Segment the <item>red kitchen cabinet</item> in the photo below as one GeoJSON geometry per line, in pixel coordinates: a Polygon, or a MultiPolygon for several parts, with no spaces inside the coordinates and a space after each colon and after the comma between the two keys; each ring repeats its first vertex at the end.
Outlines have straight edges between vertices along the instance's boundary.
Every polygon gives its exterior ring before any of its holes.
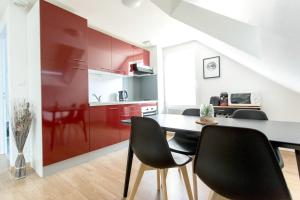
{"type": "Polygon", "coordinates": [[[133,59],[133,50],[132,45],[120,40],[116,39],[117,38],[112,38],[112,72],[127,75],[129,72],[130,66],[129,66],[131,61],[132,63],[133,59]]]}
{"type": "Polygon", "coordinates": [[[119,115],[119,107],[117,106],[93,106],[95,107],[90,107],[90,149],[91,151],[95,150],[120,142],[119,123],[120,122],[119,115]]]}
{"type": "Polygon", "coordinates": [[[76,156],[85,153],[89,151],[89,117],[88,94],[87,46],[87,20],[44,1],[40,1],[40,24],[41,46],[41,66],[42,120],[43,161],[44,166],[76,156]]]}
{"type": "Polygon", "coordinates": [[[143,61],[145,66],[150,66],[150,52],[147,50],[143,50],[143,61]]]}
{"type": "Polygon", "coordinates": [[[130,136],[130,125],[123,124],[121,121],[122,120],[130,119],[133,116],[141,116],[141,109],[139,105],[137,104],[132,104],[128,105],[120,105],[120,125],[119,123],[120,135],[121,141],[128,140],[130,136]]]}
{"type": "Polygon", "coordinates": [[[43,164],[44,166],[76,156],[85,153],[89,151],[89,131],[88,92],[88,74],[87,69],[80,65],[67,63],[63,65],[57,65],[57,63],[52,60],[42,59],[42,73],[41,77],[42,89],[42,131],[43,149],[43,164]]]}
{"type": "Polygon", "coordinates": [[[72,62],[76,62],[87,63],[87,53],[86,49],[87,43],[87,20],[74,14],[67,11],[42,0],[40,3],[40,15],[41,37],[41,56],[48,59],[72,62]]]}
{"type": "Polygon", "coordinates": [[[97,70],[101,70],[110,71],[111,69],[111,54],[112,56],[111,47],[111,36],[109,36],[105,34],[95,30],[88,28],[88,58],[89,68],[97,70]]]}
{"type": "Polygon", "coordinates": [[[133,54],[132,61],[135,62],[143,62],[143,65],[148,66],[150,66],[150,52],[144,49],[134,46],[133,47],[133,54]]]}

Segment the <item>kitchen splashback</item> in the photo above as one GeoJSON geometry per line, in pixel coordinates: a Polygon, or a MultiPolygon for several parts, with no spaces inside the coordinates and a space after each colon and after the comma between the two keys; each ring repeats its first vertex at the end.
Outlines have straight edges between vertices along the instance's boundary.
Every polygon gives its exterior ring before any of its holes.
{"type": "Polygon", "coordinates": [[[128,77],[118,76],[107,74],[99,74],[89,73],[89,102],[95,102],[98,100],[92,95],[94,94],[98,96],[101,95],[101,102],[117,102],[116,93],[120,90],[126,90],[128,93],[128,101],[154,100],[157,100],[157,79],[156,75],[151,76],[137,77],[128,77]]]}

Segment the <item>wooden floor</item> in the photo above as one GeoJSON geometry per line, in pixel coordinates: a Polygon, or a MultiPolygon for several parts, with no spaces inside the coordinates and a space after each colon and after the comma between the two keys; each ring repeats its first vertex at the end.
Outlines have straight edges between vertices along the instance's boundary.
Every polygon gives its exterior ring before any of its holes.
{"type": "MultiPolygon", "coordinates": [[[[20,200],[48,200],[52,199],[73,200],[121,200],[122,196],[127,150],[125,149],[110,154],[79,166],[66,170],[45,178],[41,178],[32,173],[25,179],[16,181],[8,171],[0,173],[0,200],[7,200],[13,199],[20,200]]],[[[285,164],[284,173],[290,190],[295,200],[300,199],[300,185],[294,153],[290,152],[283,152],[283,156],[285,164]]],[[[160,195],[156,188],[156,177],[155,172],[151,171],[145,174],[137,193],[136,199],[141,200],[156,200],[160,199],[160,195]]],[[[183,182],[176,168],[169,171],[167,183],[169,200],[186,200],[187,198],[183,182]]],[[[199,200],[207,199],[210,190],[201,182],[199,185],[199,200]]],[[[133,166],[134,168],[132,177],[135,178],[137,168],[139,163],[135,160],[133,166]]],[[[190,165],[188,171],[192,170],[190,165]]],[[[133,181],[132,178],[131,185],[133,181]]]]}

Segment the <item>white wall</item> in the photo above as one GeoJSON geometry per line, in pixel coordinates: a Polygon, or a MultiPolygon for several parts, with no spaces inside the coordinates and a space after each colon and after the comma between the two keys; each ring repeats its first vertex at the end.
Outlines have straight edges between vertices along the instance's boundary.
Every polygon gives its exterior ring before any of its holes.
{"type": "Polygon", "coordinates": [[[0,155],[4,153],[4,139],[5,133],[4,110],[4,103],[2,95],[2,93],[4,89],[4,79],[3,81],[4,75],[3,76],[4,68],[3,70],[4,65],[4,55],[5,57],[4,50],[5,46],[4,45],[4,29],[3,27],[2,29],[0,25],[0,155]]]}
{"type": "Polygon", "coordinates": [[[30,133],[30,137],[31,141],[29,151],[32,152],[31,160],[31,164],[34,169],[39,176],[43,176],[43,172],[42,135],[42,120],[41,97],[41,73],[40,36],[40,31],[39,2],[37,2],[31,10],[27,16],[28,36],[28,50],[27,54],[28,58],[28,100],[32,103],[34,116],[32,125],[30,133]]]}
{"type": "Polygon", "coordinates": [[[245,67],[223,55],[199,43],[197,55],[197,72],[198,77],[197,79],[198,83],[197,94],[197,103],[200,104],[209,102],[210,96],[218,95],[222,92],[226,91],[231,92],[249,92],[247,91],[255,92],[261,95],[262,99],[262,108],[271,120],[290,121],[300,121],[300,94],[282,86],[251,70],[245,67]],[[221,78],[211,79],[203,79],[202,68],[202,59],[205,58],[221,55],[221,78]]]}
{"type": "MultiPolygon", "coordinates": [[[[300,94],[282,86],[257,73],[227,57],[197,42],[191,42],[196,43],[197,47],[196,60],[196,79],[197,83],[196,94],[196,101],[198,106],[203,103],[208,103],[211,96],[217,96],[222,92],[254,92],[260,94],[262,98],[262,110],[266,112],[270,120],[291,121],[300,121],[300,104],[299,106],[300,98],[300,94]],[[221,56],[221,77],[212,79],[203,79],[203,58],[218,56],[221,56]]],[[[167,111],[170,113],[181,113],[180,109],[167,111]]]]}
{"type": "MultiPolygon", "coordinates": [[[[28,97],[28,93],[27,58],[27,18],[26,20],[27,11],[17,7],[12,2],[9,3],[3,17],[3,23],[6,24],[7,30],[7,39],[8,61],[8,96],[10,107],[11,108],[14,102],[18,100],[23,99],[28,97]]],[[[10,136],[10,163],[13,167],[17,154],[17,151],[15,147],[14,140],[12,134],[10,136]]],[[[31,142],[30,137],[29,137],[24,149],[25,158],[29,162],[31,162],[31,151],[29,147],[31,142]]]]}

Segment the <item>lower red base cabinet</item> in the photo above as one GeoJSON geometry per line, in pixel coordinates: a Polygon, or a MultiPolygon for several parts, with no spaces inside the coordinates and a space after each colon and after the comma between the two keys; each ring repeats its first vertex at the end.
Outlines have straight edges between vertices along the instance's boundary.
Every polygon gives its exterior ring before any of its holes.
{"type": "Polygon", "coordinates": [[[119,123],[119,107],[117,106],[93,106],[95,107],[90,107],[90,149],[91,151],[99,149],[110,145],[115,144],[120,142],[119,123]]]}
{"type": "Polygon", "coordinates": [[[131,129],[130,125],[122,124],[121,120],[124,120],[129,119],[133,116],[141,116],[141,107],[137,104],[133,104],[131,105],[120,105],[120,125],[119,125],[121,141],[124,141],[129,139],[130,137],[130,129],[131,129]]]}
{"type": "Polygon", "coordinates": [[[90,151],[96,150],[110,145],[118,143],[122,141],[128,140],[130,137],[131,126],[122,123],[121,121],[124,120],[129,119],[133,116],[142,116],[141,109],[142,106],[154,106],[158,104],[118,104],[120,105],[104,106],[96,106],[90,107],[90,151]]]}

